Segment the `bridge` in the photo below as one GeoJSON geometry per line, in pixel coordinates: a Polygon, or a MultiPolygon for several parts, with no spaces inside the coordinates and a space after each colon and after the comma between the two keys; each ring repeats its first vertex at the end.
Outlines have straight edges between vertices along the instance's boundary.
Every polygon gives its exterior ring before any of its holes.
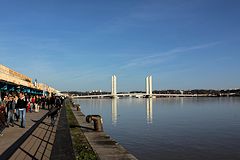
{"type": "Polygon", "coordinates": [[[153,94],[152,91],[152,76],[147,76],[145,80],[146,82],[146,93],[117,93],[117,79],[115,75],[113,75],[112,78],[112,85],[111,94],[104,94],[92,95],[88,95],[74,96],[71,98],[110,98],[125,97],[129,97],[144,98],[167,97],[194,97],[201,96],[205,96],[207,95],[185,94],[153,94]]]}
{"type": "MultiPolygon", "coordinates": [[[[112,94],[108,94],[94,95],[88,95],[76,96],[71,97],[73,98],[108,98],[125,97],[129,97],[144,98],[148,98],[149,96],[148,94],[144,93],[126,93],[122,94],[116,94],[113,96],[112,94]]],[[[202,95],[198,94],[199,95],[195,94],[152,94],[150,98],[153,97],[151,98],[160,97],[194,97],[205,96],[207,95],[201,94],[202,95]]]]}

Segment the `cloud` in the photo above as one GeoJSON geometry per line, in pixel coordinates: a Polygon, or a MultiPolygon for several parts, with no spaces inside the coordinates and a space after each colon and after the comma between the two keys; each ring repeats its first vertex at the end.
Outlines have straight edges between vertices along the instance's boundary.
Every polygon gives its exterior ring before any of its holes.
{"type": "Polygon", "coordinates": [[[121,69],[125,69],[133,67],[143,67],[150,64],[153,65],[153,64],[157,64],[165,62],[171,59],[176,56],[178,55],[176,54],[182,54],[190,51],[203,49],[206,48],[213,46],[214,46],[220,43],[221,42],[214,42],[206,44],[205,44],[193,46],[187,47],[181,47],[170,50],[166,52],[161,53],[148,56],[141,57],[139,58],[133,59],[129,61],[125,65],[121,66],[121,69]]]}

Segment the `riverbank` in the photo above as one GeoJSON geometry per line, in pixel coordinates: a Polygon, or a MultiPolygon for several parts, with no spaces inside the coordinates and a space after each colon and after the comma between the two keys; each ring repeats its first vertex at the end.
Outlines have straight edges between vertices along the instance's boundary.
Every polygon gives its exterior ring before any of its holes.
{"type": "MultiPolygon", "coordinates": [[[[89,148],[88,143],[95,154],[96,154],[97,158],[103,160],[116,159],[136,160],[137,158],[131,154],[123,147],[115,141],[108,135],[104,132],[99,132],[93,131],[93,124],[91,124],[87,123],[85,119],[85,115],[71,104],[72,103],[66,102],[68,103],[67,107],[69,118],[70,116],[72,120],[69,121],[70,128],[72,128],[72,132],[71,130],[72,135],[73,145],[75,142],[76,148],[75,146],[75,151],[77,150],[79,143],[80,142],[76,143],[76,137],[80,137],[77,139],[81,139],[80,141],[85,142],[82,144],[84,144],[89,148]],[[74,119],[74,117],[75,117],[78,124],[76,127],[76,123],[74,119]],[[81,133],[78,135],[74,135],[76,134],[75,132],[81,133]],[[74,122],[74,124],[70,123],[74,122]]],[[[83,153],[81,154],[82,149],[81,148],[85,148],[80,146],[80,154],[76,153],[81,156],[83,154],[84,155],[88,156],[93,159],[95,158],[94,154],[92,154],[91,150],[83,151],[83,153]]]]}
{"type": "Polygon", "coordinates": [[[65,102],[67,119],[68,123],[68,126],[70,130],[72,142],[72,144],[74,151],[76,159],[87,160],[94,160],[98,159],[97,155],[94,152],[92,148],[88,142],[81,129],[75,116],[72,111],[73,105],[70,99],[66,99],[65,102]]]}

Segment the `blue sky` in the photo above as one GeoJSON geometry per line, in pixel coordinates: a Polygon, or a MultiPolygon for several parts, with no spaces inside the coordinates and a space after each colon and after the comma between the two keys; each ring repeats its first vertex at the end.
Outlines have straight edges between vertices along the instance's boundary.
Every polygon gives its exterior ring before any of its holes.
{"type": "Polygon", "coordinates": [[[215,89],[230,88],[240,88],[239,62],[240,58],[240,0],[173,0],[167,1],[155,0],[149,1],[135,0],[107,1],[63,0],[0,0],[0,63],[56,88],[60,90],[78,90],[82,91],[99,89],[107,91],[111,91],[111,75],[116,74],[118,83],[118,91],[145,90],[145,76],[153,75],[153,89],[178,89],[211,88],[215,89]]]}

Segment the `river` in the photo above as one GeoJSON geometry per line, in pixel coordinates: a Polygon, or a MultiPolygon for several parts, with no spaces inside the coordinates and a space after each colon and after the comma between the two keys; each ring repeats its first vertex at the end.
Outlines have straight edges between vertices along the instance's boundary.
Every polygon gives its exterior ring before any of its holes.
{"type": "Polygon", "coordinates": [[[91,114],[98,114],[103,117],[104,127],[104,131],[123,146],[131,153],[141,160],[186,160],[190,159],[197,160],[213,160],[217,159],[240,160],[240,97],[209,98],[211,97],[190,98],[133,98],[111,99],[76,99],[75,102],[80,103],[82,112],[86,115],[91,114]]]}

